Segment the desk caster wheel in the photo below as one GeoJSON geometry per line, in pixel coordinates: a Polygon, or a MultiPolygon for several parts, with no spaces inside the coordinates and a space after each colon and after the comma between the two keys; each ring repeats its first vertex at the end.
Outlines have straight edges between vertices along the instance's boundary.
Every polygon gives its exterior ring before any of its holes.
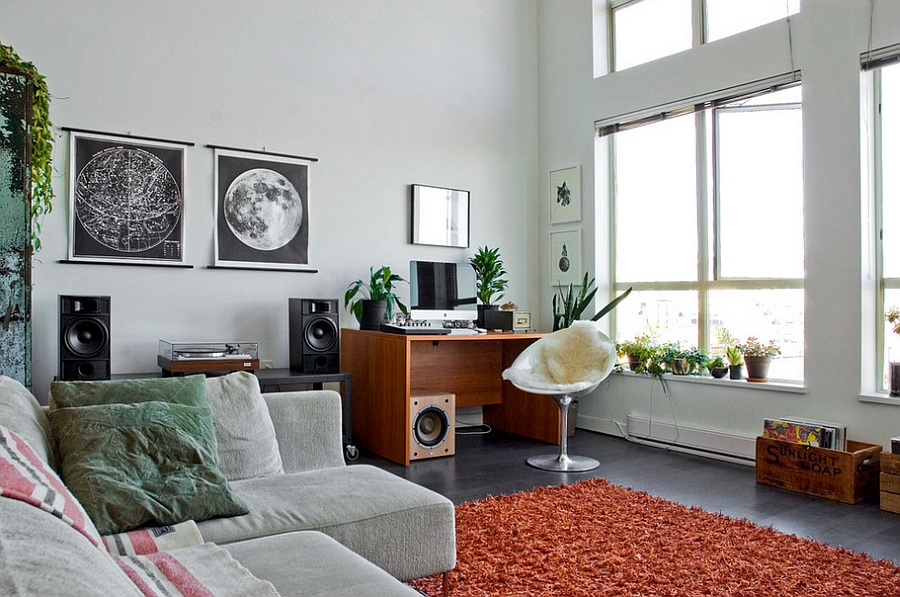
{"type": "Polygon", "coordinates": [[[345,446],[345,456],[348,461],[352,461],[357,459],[359,455],[358,449],[353,445],[349,444],[345,446]]]}

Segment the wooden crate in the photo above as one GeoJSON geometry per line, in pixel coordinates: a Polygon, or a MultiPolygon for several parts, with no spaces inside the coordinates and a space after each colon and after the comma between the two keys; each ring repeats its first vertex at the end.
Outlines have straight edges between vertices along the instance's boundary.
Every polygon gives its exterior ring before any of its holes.
{"type": "Polygon", "coordinates": [[[780,440],[758,437],[756,444],[756,482],[771,485],[853,504],[878,497],[879,487],[880,462],[882,447],[878,445],[852,441],[847,441],[847,451],[831,450],[792,443],[780,440]]]}
{"type": "Polygon", "coordinates": [[[881,458],[880,489],[880,509],[895,513],[900,513],[900,455],[889,453],[884,453],[881,458]]]}

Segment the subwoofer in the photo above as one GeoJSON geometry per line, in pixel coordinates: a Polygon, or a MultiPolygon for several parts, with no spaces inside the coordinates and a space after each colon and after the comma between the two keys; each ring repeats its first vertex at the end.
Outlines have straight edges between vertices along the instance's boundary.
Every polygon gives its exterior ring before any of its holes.
{"type": "Polygon", "coordinates": [[[453,455],[455,451],[455,394],[414,388],[411,391],[409,412],[410,424],[409,460],[414,460],[453,455]]]}
{"type": "Polygon", "coordinates": [[[69,296],[59,295],[59,333],[60,333],[58,378],[63,381],[94,380],[110,380],[110,296],[69,296]]]}
{"type": "Polygon", "coordinates": [[[320,373],[324,374],[340,372],[340,334],[338,304],[338,299],[300,299],[290,298],[289,303],[289,345],[290,367],[292,371],[308,374],[320,373]]]}

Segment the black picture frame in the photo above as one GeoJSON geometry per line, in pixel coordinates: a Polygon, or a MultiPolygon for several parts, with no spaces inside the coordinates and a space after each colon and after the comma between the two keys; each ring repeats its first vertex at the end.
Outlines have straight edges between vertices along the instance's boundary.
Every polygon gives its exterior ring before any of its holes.
{"type": "Polygon", "coordinates": [[[185,153],[186,143],[86,131],[70,130],[69,161],[69,260],[100,263],[133,264],[184,265],[185,153]]]}
{"type": "Polygon", "coordinates": [[[279,154],[215,147],[215,267],[309,271],[309,166],[317,160],[279,154]]]}
{"type": "Polygon", "coordinates": [[[414,244],[466,248],[470,247],[470,191],[419,184],[411,184],[410,189],[411,206],[410,213],[410,243],[414,244]]]}

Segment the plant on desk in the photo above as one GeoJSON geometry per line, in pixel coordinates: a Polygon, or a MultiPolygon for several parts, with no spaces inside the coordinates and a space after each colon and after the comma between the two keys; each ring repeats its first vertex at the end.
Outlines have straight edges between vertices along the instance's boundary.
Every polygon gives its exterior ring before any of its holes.
{"type": "Polygon", "coordinates": [[[393,291],[394,284],[400,282],[407,282],[400,275],[394,274],[389,266],[383,266],[376,270],[370,266],[370,279],[368,283],[361,279],[352,282],[347,288],[344,298],[344,305],[349,308],[360,324],[360,329],[367,330],[379,330],[381,323],[392,320],[395,307],[405,314],[409,311],[393,291]]]}
{"type": "Polygon", "coordinates": [[[478,319],[476,323],[480,327],[484,327],[484,310],[494,308],[494,299],[498,301],[503,298],[504,292],[508,286],[508,280],[504,278],[507,274],[499,254],[499,248],[491,248],[485,246],[479,248],[474,256],[470,257],[470,263],[475,271],[477,283],[476,296],[481,303],[478,307],[478,319]]]}

